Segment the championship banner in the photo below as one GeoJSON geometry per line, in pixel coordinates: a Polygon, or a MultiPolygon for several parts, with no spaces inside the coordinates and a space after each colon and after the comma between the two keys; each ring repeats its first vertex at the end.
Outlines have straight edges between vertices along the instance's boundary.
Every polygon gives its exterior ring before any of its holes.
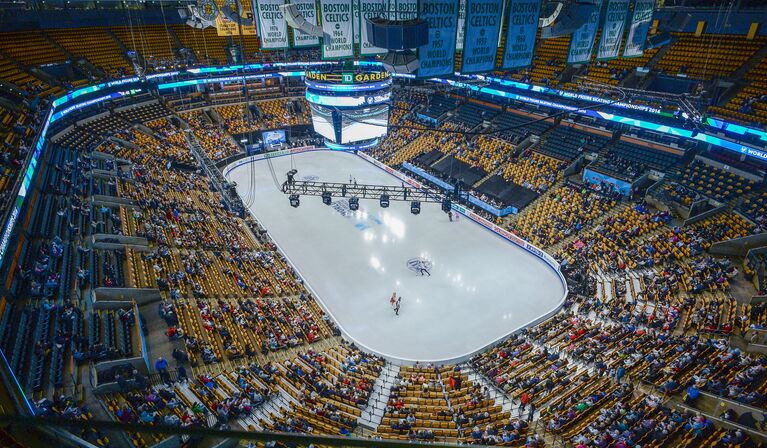
{"type": "Polygon", "coordinates": [[[623,57],[639,57],[643,55],[643,51],[645,47],[645,42],[651,25],[655,2],[654,0],[635,0],[634,10],[631,25],[629,29],[624,50],[623,57]]]}
{"type": "Polygon", "coordinates": [[[619,56],[621,44],[625,29],[630,5],[630,0],[609,0],[607,6],[605,20],[602,26],[602,32],[597,53],[597,59],[613,59],[619,56]]]}
{"type": "Polygon", "coordinates": [[[458,10],[458,0],[419,0],[418,8],[419,18],[425,20],[428,25],[428,43],[418,48],[418,57],[420,61],[420,66],[417,72],[417,77],[432,77],[452,74],[454,67],[458,10]]]}
{"type": "Polygon", "coordinates": [[[396,0],[396,11],[398,20],[406,20],[415,19],[417,15],[418,11],[418,0],[396,0]]]}
{"type": "Polygon", "coordinates": [[[502,63],[502,69],[506,70],[530,66],[532,62],[542,0],[509,0],[508,13],[508,26],[502,63]]]}
{"type": "Polygon", "coordinates": [[[243,35],[256,36],[256,32],[255,19],[253,18],[252,5],[246,2],[244,3],[228,1],[217,1],[216,2],[221,12],[216,16],[215,23],[218,36],[239,36],[241,27],[243,35]],[[223,8],[234,8],[239,4],[240,17],[246,18],[250,18],[249,25],[243,24],[241,25],[225,16],[223,12],[223,8]]]}
{"type": "Polygon", "coordinates": [[[322,59],[336,59],[350,57],[354,55],[353,32],[353,21],[352,0],[320,0],[321,14],[321,19],[323,34],[322,59]]]}
{"type": "Polygon", "coordinates": [[[467,0],[459,0],[459,4],[458,21],[456,39],[456,50],[463,50],[464,46],[465,34],[465,26],[466,18],[467,0]]]}
{"type": "Polygon", "coordinates": [[[465,32],[465,43],[462,56],[461,73],[474,73],[492,71],[495,67],[498,36],[500,30],[502,18],[503,0],[467,0],[467,10],[465,32]]]}
{"type": "Polygon", "coordinates": [[[254,0],[254,10],[257,16],[258,32],[262,49],[284,49],[289,47],[287,27],[287,23],[280,6],[284,4],[284,0],[254,0]]]}
{"type": "Polygon", "coordinates": [[[353,40],[354,44],[361,44],[361,32],[359,24],[360,24],[360,4],[361,0],[352,0],[353,22],[353,40]]]}
{"type": "MultiPolygon", "coordinates": [[[[290,0],[290,4],[294,5],[307,21],[313,24],[317,24],[317,17],[316,0],[290,0]]],[[[320,42],[318,37],[309,35],[297,29],[293,28],[293,47],[306,47],[317,46],[320,42]]]]}
{"type": "Polygon", "coordinates": [[[602,0],[597,0],[596,5],[588,20],[577,30],[573,33],[567,59],[567,64],[587,63],[591,58],[594,46],[594,42],[599,23],[602,4],[602,0]]]}
{"type": "Polygon", "coordinates": [[[388,12],[386,11],[388,7],[388,0],[360,0],[360,21],[359,25],[361,38],[360,45],[360,54],[365,55],[371,55],[385,53],[387,50],[383,48],[376,47],[370,44],[366,24],[366,19],[385,16],[388,18],[388,12]]]}

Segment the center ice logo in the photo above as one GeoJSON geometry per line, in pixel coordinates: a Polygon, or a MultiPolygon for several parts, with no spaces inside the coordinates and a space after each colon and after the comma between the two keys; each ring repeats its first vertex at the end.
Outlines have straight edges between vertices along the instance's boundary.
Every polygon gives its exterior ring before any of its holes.
{"type": "Polygon", "coordinates": [[[331,201],[331,207],[342,216],[350,220],[358,216],[358,221],[354,223],[354,227],[361,231],[363,231],[375,225],[382,225],[383,223],[380,219],[360,211],[355,212],[350,209],[348,199],[345,198],[331,201]]]}

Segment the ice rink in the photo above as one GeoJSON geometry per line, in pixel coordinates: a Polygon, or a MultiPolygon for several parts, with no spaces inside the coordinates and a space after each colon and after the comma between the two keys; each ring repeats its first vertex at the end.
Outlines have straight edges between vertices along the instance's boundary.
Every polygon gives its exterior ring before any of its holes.
{"type": "MultiPolygon", "coordinates": [[[[407,361],[457,361],[485,347],[557,308],[564,298],[564,287],[557,273],[542,260],[463,216],[456,222],[450,222],[438,204],[422,204],[421,215],[411,215],[409,203],[395,202],[387,209],[381,208],[376,200],[360,200],[360,210],[351,213],[346,199],[334,198],[331,206],[324,205],[319,197],[302,196],[300,208],[291,208],[287,197],[276,188],[266,161],[262,160],[235,167],[228,176],[244,200],[251,195],[251,166],[255,168],[255,200],[249,210],[266,229],[345,333],[368,351],[407,361]],[[422,276],[411,270],[415,258],[432,264],[431,276],[422,276]],[[402,298],[400,315],[396,316],[388,301],[394,291],[402,298]]],[[[401,185],[399,180],[356,155],[328,150],[271,158],[279,183],[283,182],[287,171],[294,167],[299,171],[295,180],[315,180],[347,183],[351,177],[360,183],[401,185]]]]}

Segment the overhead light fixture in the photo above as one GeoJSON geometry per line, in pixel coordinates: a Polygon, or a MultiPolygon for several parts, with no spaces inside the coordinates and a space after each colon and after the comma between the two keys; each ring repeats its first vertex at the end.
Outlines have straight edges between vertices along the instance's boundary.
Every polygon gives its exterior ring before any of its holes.
{"type": "Polygon", "coordinates": [[[290,195],[289,196],[289,201],[291,206],[295,208],[299,207],[300,203],[299,195],[297,194],[292,194],[290,195]]]}
{"type": "Polygon", "coordinates": [[[326,191],[324,191],[321,196],[322,198],[322,202],[326,205],[330,205],[332,201],[332,196],[330,192],[326,191]]]}
{"type": "Polygon", "coordinates": [[[357,211],[359,208],[359,198],[355,197],[351,197],[350,199],[349,197],[349,209],[352,211],[357,211]]]}
{"type": "Polygon", "coordinates": [[[418,201],[412,201],[411,204],[411,212],[413,215],[417,215],[420,214],[421,208],[421,203],[418,201]]]}
{"type": "Polygon", "coordinates": [[[390,198],[388,194],[381,194],[379,202],[381,207],[384,208],[388,208],[390,204],[390,198]]]}

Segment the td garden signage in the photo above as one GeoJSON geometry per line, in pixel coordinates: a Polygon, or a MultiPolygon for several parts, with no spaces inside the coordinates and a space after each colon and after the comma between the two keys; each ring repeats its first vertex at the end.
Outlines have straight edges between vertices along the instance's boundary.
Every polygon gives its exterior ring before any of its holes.
{"type": "Polygon", "coordinates": [[[324,82],[348,84],[367,83],[381,81],[388,79],[390,75],[389,73],[384,71],[380,72],[362,72],[325,73],[314,71],[307,71],[305,75],[307,79],[315,81],[324,82]]]}

